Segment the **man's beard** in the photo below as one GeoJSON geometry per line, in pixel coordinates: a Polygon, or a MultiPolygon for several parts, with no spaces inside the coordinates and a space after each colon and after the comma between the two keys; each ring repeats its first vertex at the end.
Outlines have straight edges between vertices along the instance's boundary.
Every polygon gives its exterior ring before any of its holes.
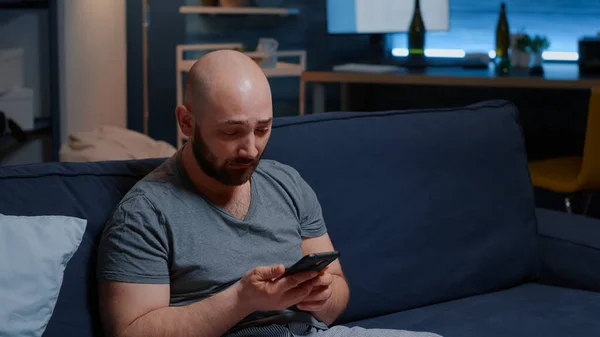
{"type": "Polygon", "coordinates": [[[208,148],[199,131],[199,127],[196,127],[195,135],[192,144],[194,156],[198,164],[206,175],[228,186],[237,186],[242,185],[248,181],[255,170],[259,162],[261,154],[259,154],[256,158],[238,157],[225,160],[223,166],[218,166],[216,157],[208,148]],[[241,169],[235,169],[226,167],[230,164],[238,164],[249,165],[251,166],[241,169]]]}

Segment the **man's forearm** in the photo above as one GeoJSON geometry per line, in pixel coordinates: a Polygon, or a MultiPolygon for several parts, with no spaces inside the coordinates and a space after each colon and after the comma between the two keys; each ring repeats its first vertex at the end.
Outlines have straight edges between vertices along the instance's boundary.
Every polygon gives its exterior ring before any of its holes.
{"type": "Polygon", "coordinates": [[[236,287],[234,286],[216,295],[187,306],[161,308],[148,313],[135,320],[119,337],[192,337],[200,336],[204,337],[221,336],[253,311],[240,302],[236,287]]]}
{"type": "Polygon", "coordinates": [[[333,274],[333,280],[331,285],[332,289],[332,294],[323,310],[313,312],[313,315],[319,320],[327,325],[329,325],[335,321],[342,313],[346,308],[349,298],[349,290],[348,285],[345,279],[339,275],[333,274]]]}

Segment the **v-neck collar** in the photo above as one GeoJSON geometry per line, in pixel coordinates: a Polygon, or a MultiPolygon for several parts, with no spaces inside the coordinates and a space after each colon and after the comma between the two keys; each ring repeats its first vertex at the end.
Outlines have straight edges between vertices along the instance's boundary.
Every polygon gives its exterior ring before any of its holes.
{"type": "Polygon", "coordinates": [[[183,147],[176,153],[176,172],[196,194],[202,198],[209,206],[228,217],[240,222],[246,222],[250,220],[255,211],[256,205],[258,201],[258,196],[256,183],[256,179],[254,179],[254,171],[250,179],[250,202],[245,216],[241,219],[235,216],[224,208],[215,204],[207,197],[196,189],[189,175],[183,166],[181,157],[183,151],[183,147]]]}
{"type": "Polygon", "coordinates": [[[202,193],[197,192],[210,206],[226,216],[234,220],[241,222],[246,222],[250,221],[256,207],[255,207],[257,200],[256,186],[255,181],[253,177],[251,177],[250,188],[250,202],[246,214],[243,218],[239,218],[235,216],[224,208],[220,206],[215,204],[202,193]]]}

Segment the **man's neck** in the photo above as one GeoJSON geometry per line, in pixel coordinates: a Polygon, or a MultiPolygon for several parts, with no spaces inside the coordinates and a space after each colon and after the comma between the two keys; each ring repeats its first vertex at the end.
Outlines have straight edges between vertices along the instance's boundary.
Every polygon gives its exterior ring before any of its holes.
{"type": "Polygon", "coordinates": [[[191,146],[185,144],[181,154],[182,165],[193,185],[199,192],[216,202],[226,202],[235,196],[235,194],[247,187],[246,184],[238,186],[232,186],[226,185],[207,175],[200,167],[195,158],[191,146]]]}

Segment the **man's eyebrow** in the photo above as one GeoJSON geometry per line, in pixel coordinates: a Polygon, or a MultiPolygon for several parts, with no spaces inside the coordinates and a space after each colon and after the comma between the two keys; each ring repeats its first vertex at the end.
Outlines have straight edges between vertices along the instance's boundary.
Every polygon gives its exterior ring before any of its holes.
{"type": "Polygon", "coordinates": [[[272,117],[264,120],[260,120],[259,119],[258,124],[267,124],[271,122],[272,121],[272,117]]]}
{"type": "MultiPolygon", "coordinates": [[[[227,120],[222,122],[221,123],[221,124],[234,125],[250,125],[250,122],[246,120],[227,120]]],[[[258,124],[267,124],[271,122],[272,120],[272,118],[267,118],[269,119],[260,120],[259,119],[258,124]]]]}
{"type": "Polygon", "coordinates": [[[221,123],[221,124],[234,125],[249,125],[249,122],[244,120],[226,120],[222,122],[221,123]]]}

